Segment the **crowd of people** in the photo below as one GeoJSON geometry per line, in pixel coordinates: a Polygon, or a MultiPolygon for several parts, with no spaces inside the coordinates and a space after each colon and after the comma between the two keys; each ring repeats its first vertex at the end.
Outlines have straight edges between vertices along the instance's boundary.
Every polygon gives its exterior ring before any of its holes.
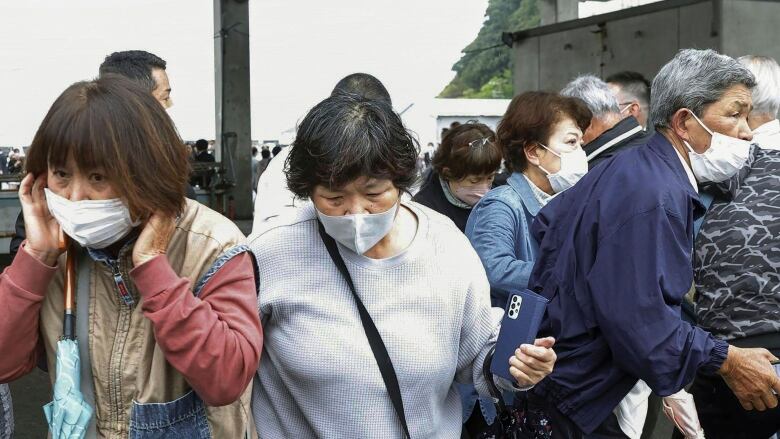
{"type": "MultiPolygon", "coordinates": [[[[25,167],[25,162],[26,156],[22,149],[18,147],[7,147],[0,150],[0,175],[9,176],[14,176],[18,177],[22,175],[25,167]]],[[[0,189],[5,190],[14,190],[18,189],[18,185],[15,180],[17,179],[12,177],[11,181],[5,181],[0,184],[0,189]]]]}
{"type": "MultiPolygon", "coordinates": [[[[108,55],[97,79],[72,84],[55,101],[43,119],[27,154],[13,262],[0,276],[0,302],[7,313],[0,323],[0,383],[7,383],[40,367],[60,381],[58,342],[74,316],[80,371],[79,389],[95,413],[83,420],[78,437],[299,438],[504,438],[510,426],[530,438],[640,438],[649,413],[662,410],[677,426],[676,437],[767,439],[780,430],[778,359],[780,352],[780,130],[780,65],[759,55],[736,59],[708,50],[683,49],[650,81],[632,71],[602,79],[589,74],[575,78],[560,91],[528,91],[513,98],[496,130],[473,120],[451,126],[421,166],[421,147],[393,109],[391,97],[378,78],[362,73],[348,75],[302,119],[290,148],[254,150],[252,185],[256,192],[253,232],[247,239],[229,219],[190,199],[189,151],[165,110],[173,103],[164,60],[141,50],[108,55]],[[549,301],[536,338],[501,361],[513,380],[486,373],[509,296],[525,289],[549,301]],[[75,275],[75,310],[63,304],[63,287],[75,275]],[[510,410],[516,424],[506,425],[505,410],[510,410]]],[[[0,387],[0,437],[10,437],[13,427],[7,386],[0,387]]],[[[210,161],[206,140],[195,142],[196,161],[210,161]]]]}

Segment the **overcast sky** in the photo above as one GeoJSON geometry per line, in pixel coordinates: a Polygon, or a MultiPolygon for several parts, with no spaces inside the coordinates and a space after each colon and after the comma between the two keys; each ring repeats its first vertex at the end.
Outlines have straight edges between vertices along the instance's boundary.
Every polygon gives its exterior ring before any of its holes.
{"type": "MultiPolygon", "coordinates": [[[[278,139],[284,131],[294,127],[310,107],[329,94],[335,82],[351,72],[362,71],[376,75],[389,88],[397,112],[412,103],[416,104],[403,116],[408,127],[418,132],[423,143],[433,139],[435,123],[431,101],[453,76],[450,66],[460,58],[460,50],[478,34],[488,0],[250,0],[252,107],[253,139],[278,139]]],[[[145,49],[167,59],[175,106],[169,111],[185,139],[214,138],[214,46],[213,3],[207,0],[43,0],[1,1],[0,10],[0,145],[27,145],[53,100],[72,82],[94,77],[105,54],[118,50],[145,49]]]]}

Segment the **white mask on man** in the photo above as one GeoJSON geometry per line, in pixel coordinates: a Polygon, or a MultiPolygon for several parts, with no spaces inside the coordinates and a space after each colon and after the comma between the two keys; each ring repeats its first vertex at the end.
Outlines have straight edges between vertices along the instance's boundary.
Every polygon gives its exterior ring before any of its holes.
{"type": "Polygon", "coordinates": [[[45,194],[49,211],[57,221],[64,232],[83,247],[98,249],[103,249],[117,242],[128,234],[135,227],[140,224],[140,221],[133,222],[128,208],[121,199],[72,201],[58,195],[46,187],[45,194]]]}
{"type": "Polygon", "coordinates": [[[700,154],[694,151],[688,142],[683,141],[689,151],[689,155],[692,171],[699,183],[710,182],[716,183],[724,181],[735,175],[745,164],[749,157],[751,142],[711,131],[691,110],[690,112],[694,119],[712,136],[710,146],[705,152],[700,154]]]}
{"type": "Polygon", "coordinates": [[[384,212],[376,214],[358,214],[338,216],[329,216],[317,210],[318,217],[328,235],[357,254],[363,254],[372,248],[388,234],[392,228],[400,204],[396,203],[393,207],[384,212]]]}
{"type": "Polygon", "coordinates": [[[543,147],[561,159],[560,170],[555,173],[551,173],[546,170],[539,164],[539,168],[545,172],[553,190],[557,194],[575,185],[588,171],[588,163],[586,153],[582,148],[578,147],[569,152],[558,153],[543,144],[538,143],[543,147]]]}

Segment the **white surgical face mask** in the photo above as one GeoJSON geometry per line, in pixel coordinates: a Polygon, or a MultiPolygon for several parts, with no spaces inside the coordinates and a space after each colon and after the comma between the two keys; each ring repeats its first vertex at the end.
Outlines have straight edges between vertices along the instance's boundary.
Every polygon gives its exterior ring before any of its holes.
{"type": "Polygon", "coordinates": [[[557,153],[543,144],[539,144],[553,154],[559,157],[561,160],[560,170],[556,173],[551,173],[546,170],[539,164],[539,168],[545,172],[553,190],[557,194],[575,185],[588,171],[588,166],[587,157],[585,151],[579,147],[569,152],[557,153]]]}
{"type": "Polygon", "coordinates": [[[327,234],[354,252],[362,255],[384,238],[392,229],[399,204],[397,203],[385,212],[377,214],[358,214],[338,216],[328,216],[317,210],[317,214],[327,234]]]}
{"type": "Polygon", "coordinates": [[[727,180],[736,174],[746,164],[750,151],[751,142],[717,133],[712,131],[691,111],[693,118],[712,136],[709,148],[702,154],[695,152],[688,142],[683,141],[689,151],[689,156],[693,173],[699,183],[710,182],[718,183],[727,180]]]}
{"type": "Polygon", "coordinates": [[[487,183],[482,183],[484,184],[468,185],[461,186],[454,190],[454,193],[456,197],[465,203],[471,206],[475,205],[488,193],[491,188],[491,184],[487,183]]]}
{"type": "Polygon", "coordinates": [[[82,246],[97,249],[103,249],[117,242],[128,234],[140,222],[133,222],[127,206],[119,199],[71,201],[58,195],[46,187],[45,192],[48,207],[50,212],[57,221],[64,232],[82,246]]]}

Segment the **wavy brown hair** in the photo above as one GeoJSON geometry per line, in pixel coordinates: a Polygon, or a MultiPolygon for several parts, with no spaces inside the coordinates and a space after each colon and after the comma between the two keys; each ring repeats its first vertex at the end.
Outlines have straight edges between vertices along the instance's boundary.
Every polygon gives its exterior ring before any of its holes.
{"type": "Polygon", "coordinates": [[[95,80],[75,83],[69,87],[56,99],[39,127],[28,152],[26,170],[37,176],[47,172],[50,167],[62,167],[71,155],[82,173],[101,168],[104,172],[112,187],[126,203],[134,217],[145,218],[155,212],[171,216],[181,214],[185,204],[185,188],[190,170],[186,149],[173,123],[159,102],[142,86],[124,77],[109,74],[95,80]]]}

